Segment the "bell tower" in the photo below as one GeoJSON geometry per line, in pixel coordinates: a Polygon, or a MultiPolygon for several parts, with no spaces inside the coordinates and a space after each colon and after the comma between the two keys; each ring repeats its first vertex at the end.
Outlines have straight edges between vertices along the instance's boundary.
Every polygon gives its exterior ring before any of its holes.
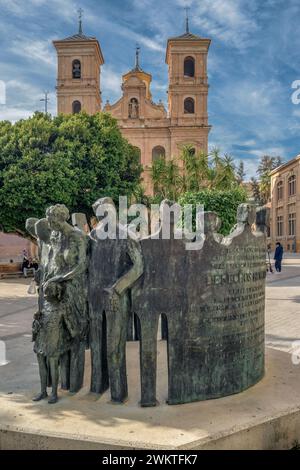
{"type": "Polygon", "coordinates": [[[94,114],[101,110],[100,73],[104,60],[100,45],[97,39],[93,37],[89,37],[83,34],[82,23],[82,11],[80,8],[79,13],[79,28],[78,33],[62,40],[57,40],[53,42],[57,52],[58,63],[57,80],[57,108],[58,113],[70,114],[85,111],[89,114],[94,114]]]}
{"type": "Polygon", "coordinates": [[[186,30],[183,35],[169,39],[167,45],[166,58],[166,62],[168,66],[169,84],[168,91],[168,105],[169,117],[171,122],[172,154],[177,155],[181,144],[193,144],[196,150],[202,150],[207,151],[208,145],[208,134],[211,128],[208,124],[208,108],[207,104],[208,94],[207,58],[211,40],[192,34],[189,28],[189,19],[187,15],[186,20],[186,30]]]}

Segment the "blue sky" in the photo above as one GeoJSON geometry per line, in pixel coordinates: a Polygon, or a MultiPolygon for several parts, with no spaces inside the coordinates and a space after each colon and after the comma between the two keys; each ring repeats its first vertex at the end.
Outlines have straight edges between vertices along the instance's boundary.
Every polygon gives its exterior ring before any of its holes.
{"type": "Polygon", "coordinates": [[[66,37],[77,32],[77,11],[80,6],[84,9],[84,33],[99,38],[105,61],[102,71],[102,90],[104,103],[107,98],[112,102],[120,96],[121,75],[133,67],[136,42],[141,45],[141,66],[153,75],[152,89],[153,99],[166,101],[167,79],[167,67],[164,61],[167,38],[184,32],[185,13],[183,9],[186,4],[190,6],[190,30],[194,33],[212,39],[208,63],[210,87],[209,94],[209,111],[210,123],[213,127],[209,140],[210,147],[217,146],[234,157],[236,161],[244,160],[248,178],[255,174],[258,159],[264,154],[280,155],[285,159],[289,159],[300,153],[299,137],[300,129],[300,105],[293,104],[291,100],[293,81],[300,80],[300,4],[299,0],[80,0],[0,0],[0,79],[6,82],[7,96],[6,105],[0,105],[0,119],[16,120],[27,116],[37,109],[43,110],[43,104],[39,101],[45,89],[50,91],[50,112],[55,113],[56,58],[52,40],[66,37]]]}

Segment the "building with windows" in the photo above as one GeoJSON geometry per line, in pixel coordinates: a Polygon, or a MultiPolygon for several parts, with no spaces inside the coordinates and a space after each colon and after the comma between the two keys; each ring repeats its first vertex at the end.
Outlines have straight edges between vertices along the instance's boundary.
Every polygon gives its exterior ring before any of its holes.
{"type": "Polygon", "coordinates": [[[149,179],[149,169],[154,159],[161,157],[170,159],[178,155],[185,144],[192,145],[192,151],[202,150],[208,151],[208,135],[211,127],[208,123],[207,104],[208,90],[207,67],[207,56],[211,40],[190,33],[187,17],[185,34],[168,39],[166,51],[166,63],[168,67],[168,110],[162,102],[154,103],[151,92],[152,75],[143,70],[140,64],[139,48],[137,48],[134,68],[122,76],[121,93],[120,99],[114,103],[107,102],[102,108],[100,75],[104,60],[100,44],[97,39],[83,34],[81,20],[79,21],[79,33],[65,39],[54,41],[58,59],[57,90],[58,113],[77,113],[83,110],[90,114],[103,110],[112,114],[117,120],[122,133],[130,143],[139,149],[140,159],[144,169],[144,182],[147,192],[151,192],[151,183],[149,179]]]}
{"type": "Polygon", "coordinates": [[[270,238],[272,245],[273,249],[277,241],[280,241],[286,251],[295,252],[300,252],[300,163],[300,154],[298,156],[277,168],[271,172],[271,229],[270,238]]]}

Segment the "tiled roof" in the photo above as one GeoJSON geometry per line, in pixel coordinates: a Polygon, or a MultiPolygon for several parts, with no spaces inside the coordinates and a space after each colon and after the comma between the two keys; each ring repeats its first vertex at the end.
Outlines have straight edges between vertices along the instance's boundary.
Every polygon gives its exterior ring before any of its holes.
{"type": "Polygon", "coordinates": [[[83,34],[75,34],[75,35],[68,37],[62,40],[63,41],[74,41],[91,40],[96,40],[96,38],[94,37],[90,37],[86,36],[83,34]]]}
{"type": "Polygon", "coordinates": [[[187,32],[182,35],[175,37],[170,38],[171,40],[178,39],[183,39],[194,40],[201,39],[201,37],[197,35],[195,35],[189,32],[187,32]]]}

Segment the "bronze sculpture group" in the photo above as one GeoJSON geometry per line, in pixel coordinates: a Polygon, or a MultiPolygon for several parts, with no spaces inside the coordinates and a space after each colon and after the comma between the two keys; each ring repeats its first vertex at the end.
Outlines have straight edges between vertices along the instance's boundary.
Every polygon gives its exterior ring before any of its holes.
{"type": "MultiPolygon", "coordinates": [[[[166,222],[165,209],[170,203],[165,201],[161,204],[161,224],[157,233],[140,239],[125,234],[125,228],[115,220],[115,238],[102,236],[106,228],[100,217],[97,226],[88,234],[68,223],[70,215],[65,205],[55,205],[46,210],[46,219],[28,219],[26,226],[31,235],[38,240],[40,266],[36,278],[39,287],[38,309],[33,322],[34,351],[37,355],[40,375],[41,391],[33,400],[38,401],[47,398],[47,387],[53,387],[48,403],[57,403],[58,386],[73,393],[78,392],[83,384],[86,349],[91,350],[91,392],[101,394],[110,388],[112,402],[122,403],[127,399],[126,342],[134,316],[140,344],[141,406],[156,406],[156,382],[157,338],[159,319],[163,321],[168,347],[168,404],[176,404],[228,395],[245,389],[260,380],[264,372],[264,321],[265,235],[266,213],[248,204],[241,205],[238,210],[237,223],[229,237],[221,237],[217,232],[221,222],[213,212],[204,213],[204,245],[198,250],[186,250],[185,241],[174,236],[175,231],[174,220],[170,222],[170,239],[161,236],[166,222]]],[[[93,205],[95,213],[101,205],[115,210],[113,200],[104,197],[93,205]]]]}

